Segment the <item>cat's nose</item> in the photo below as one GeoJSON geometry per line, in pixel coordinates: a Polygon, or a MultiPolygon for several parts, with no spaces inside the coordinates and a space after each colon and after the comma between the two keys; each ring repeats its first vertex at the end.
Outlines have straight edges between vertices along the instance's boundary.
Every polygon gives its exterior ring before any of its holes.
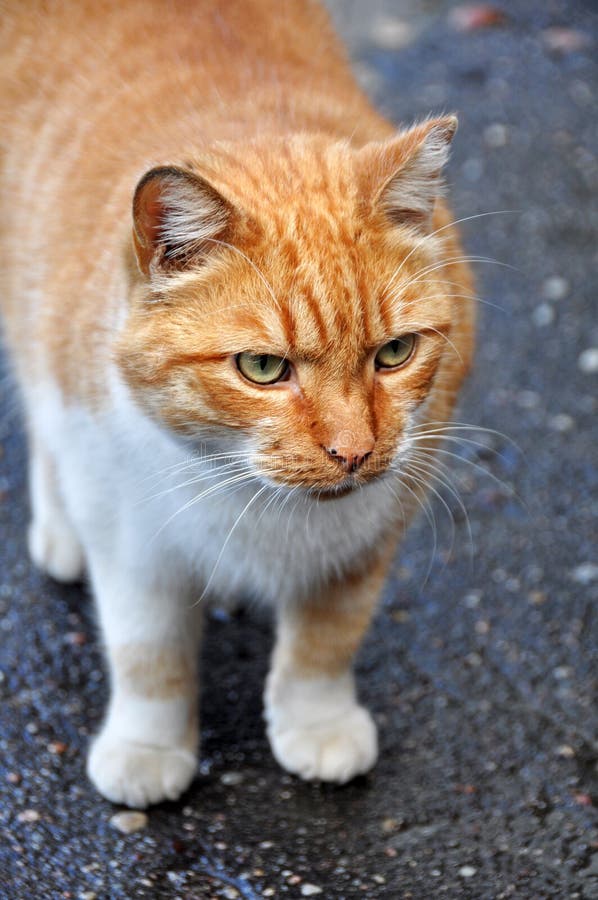
{"type": "Polygon", "coordinates": [[[360,442],[340,443],[330,447],[324,447],[327,454],[333,459],[341,465],[346,472],[351,473],[356,472],[371,455],[374,448],[374,438],[360,442]]]}

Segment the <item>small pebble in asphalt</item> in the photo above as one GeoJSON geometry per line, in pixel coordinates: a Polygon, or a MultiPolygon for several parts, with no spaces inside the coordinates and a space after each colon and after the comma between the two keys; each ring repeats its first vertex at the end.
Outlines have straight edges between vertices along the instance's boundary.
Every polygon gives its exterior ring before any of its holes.
{"type": "Polygon", "coordinates": [[[553,674],[556,679],[560,681],[566,680],[571,678],[573,674],[573,669],[568,666],[558,666],[553,670],[553,674]]]}
{"type": "Polygon", "coordinates": [[[569,292],[569,283],[565,278],[558,276],[552,276],[545,280],[542,287],[542,294],[547,300],[554,301],[559,301],[565,298],[569,292]]]}
{"type": "Polygon", "coordinates": [[[310,896],[314,896],[318,894],[322,893],[322,888],[318,886],[308,883],[302,885],[301,890],[301,895],[306,897],[310,896]]]}
{"type": "Polygon", "coordinates": [[[464,32],[473,32],[480,29],[502,25],[506,24],[506,16],[501,10],[494,6],[489,4],[459,4],[452,9],[449,14],[449,22],[456,30],[464,32]]]}
{"type": "Polygon", "coordinates": [[[474,590],[466,594],[463,601],[466,607],[473,609],[478,606],[482,597],[482,592],[478,590],[474,590]]]}
{"type": "Polygon", "coordinates": [[[559,432],[567,432],[573,429],[575,425],[575,420],[570,415],[562,413],[564,414],[558,414],[552,417],[549,421],[550,428],[559,432]]]}
{"type": "Polygon", "coordinates": [[[578,362],[579,368],[586,373],[593,373],[598,372],[598,347],[593,348],[589,348],[585,350],[579,355],[578,362]]]}
{"type": "Polygon", "coordinates": [[[569,745],[562,745],[558,747],[556,752],[558,757],[565,758],[575,758],[575,752],[574,748],[569,745]]]}
{"type": "Polygon", "coordinates": [[[464,657],[465,661],[469,666],[474,667],[480,667],[483,663],[483,659],[478,653],[471,652],[464,657]]]}
{"type": "Polygon", "coordinates": [[[544,327],[550,324],[554,321],[555,315],[553,308],[547,303],[541,303],[533,310],[532,317],[534,324],[538,327],[544,327]]]}
{"type": "Polygon", "coordinates": [[[87,643],[87,635],[83,632],[77,631],[68,632],[65,636],[65,640],[70,644],[74,646],[82,646],[87,643]]]}
{"type": "Polygon", "coordinates": [[[459,875],[464,878],[470,878],[474,876],[477,871],[475,867],[469,865],[465,865],[459,869],[459,875]]]}
{"type": "Polygon", "coordinates": [[[17,821],[30,824],[37,822],[41,818],[40,813],[36,810],[32,809],[28,809],[21,812],[17,815],[17,821]]]}
{"type": "Polygon", "coordinates": [[[548,49],[561,54],[580,52],[587,48],[591,45],[591,38],[581,31],[562,27],[551,27],[544,30],[542,37],[544,43],[548,49]]]}
{"type": "Polygon", "coordinates": [[[485,128],[483,136],[485,144],[492,148],[500,148],[505,146],[508,142],[509,133],[507,127],[500,123],[494,123],[485,128]]]}
{"type": "Polygon", "coordinates": [[[392,620],[396,622],[402,624],[410,620],[410,613],[406,610],[396,610],[391,613],[392,620]]]}
{"type": "Polygon", "coordinates": [[[379,47],[386,50],[398,50],[411,44],[415,37],[415,29],[408,22],[395,18],[381,18],[374,21],[371,33],[371,37],[374,43],[379,47]]]}
{"type": "Polygon", "coordinates": [[[140,811],[122,811],[112,816],[110,820],[110,824],[119,831],[124,834],[128,834],[142,829],[146,827],[148,823],[148,818],[146,814],[140,811]]]}
{"type": "Polygon", "coordinates": [[[537,407],[540,402],[540,397],[536,392],[529,390],[522,390],[517,394],[516,399],[517,402],[520,407],[526,409],[532,409],[537,407]]]}
{"type": "Polygon", "coordinates": [[[232,772],[226,772],[221,775],[220,780],[223,785],[232,786],[240,785],[243,781],[244,777],[242,773],[238,772],[230,771],[232,772]]]}
{"type": "Polygon", "coordinates": [[[576,582],[583,585],[588,585],[593,581],[598,579],[598,565],[592,562],[584,562],[574,568],[571,573],[571,578],[576,582]]]}

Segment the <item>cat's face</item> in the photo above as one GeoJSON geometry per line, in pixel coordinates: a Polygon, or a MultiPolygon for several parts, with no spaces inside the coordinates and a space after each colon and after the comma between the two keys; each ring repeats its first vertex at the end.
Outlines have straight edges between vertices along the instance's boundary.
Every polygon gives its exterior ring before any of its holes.
{"type": "Polygon", "coordinates": [[[439,123],[428,123],[387,145],[371,145],[359,151],[315,141],[274,149],[265,159],[263,148],[249,149],[242,161],[225,154],[208,172],[209,181],[174,169],[154,170],[140,183],[135,205],[137,253],[152,292],[142,285],[118,351],[122,372],[141,404],[170,428],[200,440],[210,436],[231,452],[247,452],[249,463],[267,481],[335,495],[384,473],[400,451],[417,411],[434,390],[435,377],[444,355],[450,351],[451,298],[436,270],[446,250],[437,238],[428,238],[440,171],[455,124],[449,119],[439,123]]]}

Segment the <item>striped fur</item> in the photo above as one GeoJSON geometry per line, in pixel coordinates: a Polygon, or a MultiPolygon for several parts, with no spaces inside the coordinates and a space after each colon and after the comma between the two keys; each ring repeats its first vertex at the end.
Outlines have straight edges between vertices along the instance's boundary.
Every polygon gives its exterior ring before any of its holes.
{"type": "Polygon", "coordinates": [[[457,121],[450,116],[398,131],[374,111],[357,87],[323,10],[312,0],[126,0],[65,0],[61,3],[7,1],[3,8],[0,108],[2,132],[2,311],[7,343],[22,391],[30,440],[32,520],[28,542],[34,562],[58,579],[74,580],[86,567],[98,604],[113,688],[106,721],[90,752],[88,774],[106,798],[139,806],[179,795],[193,778],[199,737],[197,718],[197,649],[203,600],[242,592],[262,597],[276,608],[280,633],[265,696],[268,733],[276,759],[296,774],[342,782],[371,767],[377,754],[375,726],[355,696],[350,662],[369,621],[397,542],[424,487],[400,471],[415,425],[448,420],[474,346],[471,278],[442,194],[442,174],[457,121]],[[240,352],[278,355],[289,361],[289,378],[264,389],[242,377],[234,361],[240,352]],[[376,353],[385,343],[412,332],[418,336],[412,359],[395,371],[375,368],[376,353]],[[356,471],[340,467],[337,448],[363,462],[356,471]]]}

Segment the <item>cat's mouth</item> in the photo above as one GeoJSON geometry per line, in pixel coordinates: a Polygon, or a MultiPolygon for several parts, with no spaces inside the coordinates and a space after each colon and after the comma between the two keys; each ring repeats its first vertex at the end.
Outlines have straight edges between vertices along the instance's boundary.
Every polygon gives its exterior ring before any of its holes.
{"type": "Polygon", "coordinates": [[[323,483],[317,480],[307,485],[303,479],[298,484],[292,480],[278,478],[274,480],[269,472],[265,479],[262,472],[262,479],[269,483],[279,487],[283,485],[290,490],[303,489],[304,495],[318,501],[330,501],[343,498],[372,482],[378,476],[358,477],[350,474],[340,481],[331,483],[323,483]]]}
{"type": "Polygon", "coordinates": [[[324,501],[340,499],[368,485],[384,476],[392,460],[389,458],[377,455],[355,471],[350,470],[331,472],[323,472],[317,462],[305,457],[297,457],[290,460],[285,456],[274,456],[263,453],[255,458],[254,464],[264,482],[278,487],[282,486],[292,490],[301,489],[305,496],[324,501]]]}

